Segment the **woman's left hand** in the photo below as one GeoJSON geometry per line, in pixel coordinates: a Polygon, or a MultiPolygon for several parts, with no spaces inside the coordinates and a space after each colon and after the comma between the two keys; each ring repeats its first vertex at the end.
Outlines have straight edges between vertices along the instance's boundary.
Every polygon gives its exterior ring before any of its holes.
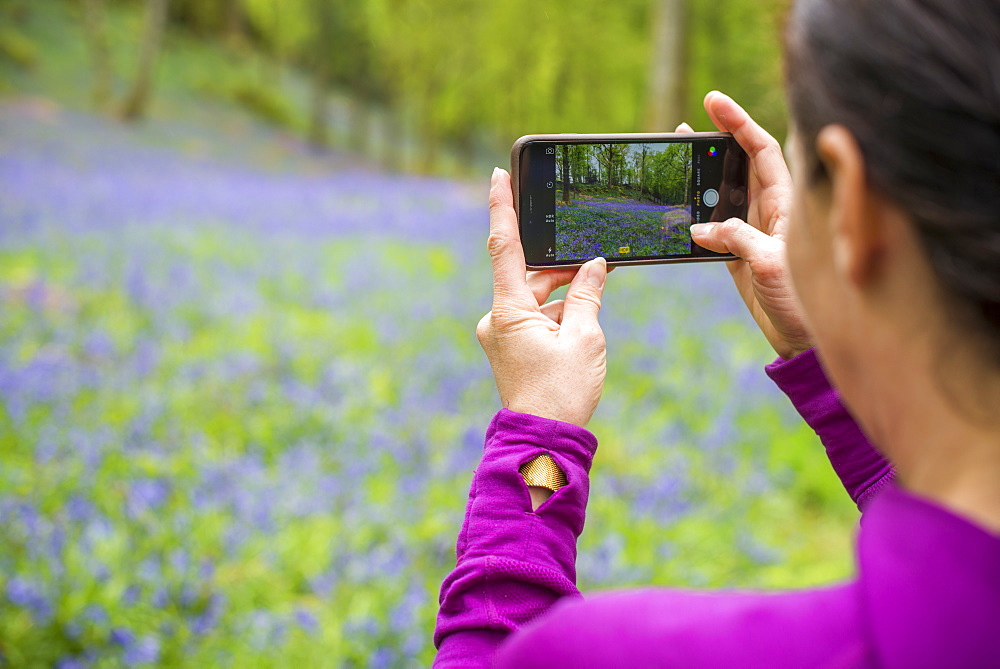
{"type": "Polygon", "coordinates": [[[598,318],[608,268],[603,258],[592,260],[577,270],[554,270],[527,274],[508,172],[497,168],[493,174],[490,193],[490,231],[488,243],[494,273],[494,297],[492,310],[478,323],[477,336],[490,362],[503,406],[513,411],[565,421],[585,428],[600,400],[606,372],[606,345],[598,318]],[[571,283],[565,299],[545,303],[552,291],[565,283],[571,283]]]}

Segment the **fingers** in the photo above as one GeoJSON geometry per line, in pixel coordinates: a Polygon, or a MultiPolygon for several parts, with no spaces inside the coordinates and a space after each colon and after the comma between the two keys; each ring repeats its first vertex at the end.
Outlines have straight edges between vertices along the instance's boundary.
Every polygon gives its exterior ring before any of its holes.
{"type": "Polygon", "coordinates": [[[733,218],[721,223],[713,223],[693,224],[690,229],[694,242],[707,249],[721,253],[730,253],[750,262],[773,252],[775,246],[781,243],[742,220],[733,218]]]}
{"type": "Polygon", "coordinates": [[[578,270],[576,269],[561,269],[557,270],[532,271],[527,273],[527,284],[533,294],[537,304],[541,305],[545,303],[553,291],[562,286],[569,284],[576,275],[578,270]]]}
{"type": "Polygon", "coordinates": [[[562,319],[562,327],[581,332],[601,332],[597,321],[607,274],[606,262],[604,258],[596,258],[583,265],[571,283],[564,301],[562,319]]]}
{"type": "Polygon", "coordinates": [[[784,185],[790,182],[790,177],[778,142],[750,117],[748,113],[729,97],[717,91],[712,91],[706,95],[704,102],[705,109],[719,130],[732,133],[735,139],[747,153],[760,182],[760,186],[765,189],[773,185],[784,185]]]}
{"type": "Polygon", "coordinates": [[[494,310],[498,306],[505,306],[537,309],[537,304],[526,282],[526,270],[522,246],[520,242],[517,218],[514,208],[509,173],[499,168],[495,168],[492,178],[489,199],[490,221],[490,231],[487,245],[491,257],[494,277],[494,310]]]}
{"type": "Polygon", "coordinates": [[[564,306],[564,300],[556,300],[540,307],[541,313],[559,325],[562,322],[564,306]]]}
{"type": "Polygon", "coordinates": [[[694,131],[692,127],[686,122],[682,122],[681,124],[677,126],[675,132],[680,133],[693,133],[694,131]]]}

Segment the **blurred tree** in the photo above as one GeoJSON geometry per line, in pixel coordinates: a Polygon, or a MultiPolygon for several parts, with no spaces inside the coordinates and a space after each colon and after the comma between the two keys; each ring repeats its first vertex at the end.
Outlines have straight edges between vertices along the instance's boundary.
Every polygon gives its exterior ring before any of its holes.
{"type": "MultiPolygon", "coordinates": [[[[495,161],[517,135],[538,132],[603,132],[671,129],[684,118],[700,129],[710,128],[700,105],[704,92],[717,87],[735,96],[766,126],[780,135],[784,126],[784,105],[780,84],[779,18],[790,0],[619,0],[614,3],[592,0],[509,0],[487,4],[476,0],[170,0],[170,20],[193,30],[204,39],[231,43],[239,33],[259,51],[263,75],[256,86],[274,98],[284,97],[293,108],[299,92],[283,74],[289,64],[305,72],[309,85],[300,108],[301,127],[313,145],[341,144],[371,156],[379,151],[383,162],[398,162],[404,149],[417,152],[416,167],[424,171],[495,161]]],[[[142,64],[155,57],[155,40],[144,39],[142,64]]],[[[132,94],[149,87],[152,81],[138,76],[132,94]]],[[[567,167],[573,184],[578,171],[571,151],[567,167]]],[[[147,9],[165,0],[145,0],[147,9]]]]}
{"type": "Polygon", "coordinates": [[[106,24],[106,18],[104,0],[83,0],[84,27],[93,62],[94,68],[92,91],[93,100],[96,107],[105,108],[112,95],[113,74],[106,24]]]}
{"type": "Polygon", "coordinates": [[[374,50],[370,32],[370,23],[365,1],[359,0],[335,4],[338,10],[334,16],[332,42],[326,48],[333,62],[333,82],[349,91],[350,113],[348,133],[348,146],[357,152],[368,153],[371,147],[373,108],[387,101],[389,96],[383,72],[377,67],[378,57],[374,50]]]}
{"type": "Polygon", "coordinates": [[[167,16],[172,24],[180,25],[206,39],[220,38],[226,47],[234,51],[243,51],[249,44],[249,37],[246,31],[246,23],[244,15],[243,0],[172,0],[167,16]]]}
{"type": "Polygon", "coordinates": [[[247,44],[247,37],[245,31],[245,23],[243,10],[241,0],[224,0],[223,15],[223,31],[224,41],[231,50],[236,51],[242,50],[247,44]]]}
{"type": "Polygon", "coordinates": [[[686,117],[687,95],[687,68],[688,38],[689,34],[687,0],[656,0],[656,8],[653,15],[653,32],[648,107],[645,126],[650,132],[670,132],[686,117]]]}
{"type": "Polygon", "coordinates": [[[332,8],[328,0],[312,0],[311,4],[316,27],[316,38],[313,52],[315,61],[312,66],[310,114],[307,133],[308,141],[313,148],[325,149],[328,145],[328,100],[331,72],[331,60],[327,51],[330,46],[333,33],[333,24],[332,8]]]}
{"type": "Polygon", "coordinates": [[[170,0],[146,0],[146,8],[143,34],[140,44],[140,51],[136,75],[129,93],[126,97],[121,110],[121,117],[127,121],[138,121],[145,115],[152,93],[154,78],[154,70],[161,46],[170,0]]]}
{"type": "Polygon", "coordinates": [[[689,24],[688,65],[689,91],[687,117],[697,129],[714,129],[702,108],[703,95],[714,88],[724,91],[741,103],[761,125],[778,137],[783,137],[786,126],[786,117],[781,68],[781,36],[783,18],[792,0],[757,0],[753,3],[742,0],[689,0],[689,24]]]}

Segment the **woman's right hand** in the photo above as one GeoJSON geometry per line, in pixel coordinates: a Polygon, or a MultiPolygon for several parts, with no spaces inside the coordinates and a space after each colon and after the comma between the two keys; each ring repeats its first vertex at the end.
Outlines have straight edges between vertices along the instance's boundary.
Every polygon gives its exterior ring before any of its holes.
{"type": "MultiPolygon", "coordinates": [[[[692,225],[691,231],[694,241],[702,247],[718,252],[729,252],[740,258],[727,263],[737,288],[756,322],[778,355],[787,360],[813,347],[802,312],[791,284],[785,252],[785,238],[793,197],[791,177],[784,161],[779,143],[753,120],[742,108],[726,95],[714,90],[706,95],[704,106],[719,131],[730,132],[747,153],[750,161],[748,222],[734,218],[723,222],[692,225]]],[[[688,125],[682,124],[677,131],[692,131],[688,125]]]]}

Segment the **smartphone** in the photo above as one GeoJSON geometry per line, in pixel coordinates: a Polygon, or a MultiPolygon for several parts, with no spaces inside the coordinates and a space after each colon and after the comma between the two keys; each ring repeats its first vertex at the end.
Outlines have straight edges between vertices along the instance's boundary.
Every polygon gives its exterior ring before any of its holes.
{"type": "Polygon", "coordinates": [[[736,256],[712,252],[693,243],[689,230],[692,223],[723,221],[733,217],[746,219],[748,204],[748,157],[730,133],[568,134],[523,136],[514,143],[511,153],[511,173],[521,238],[527,266],[533,270],[577,266],[602,255],[610,266],[721,260],[731,260],[736,256]]]}

